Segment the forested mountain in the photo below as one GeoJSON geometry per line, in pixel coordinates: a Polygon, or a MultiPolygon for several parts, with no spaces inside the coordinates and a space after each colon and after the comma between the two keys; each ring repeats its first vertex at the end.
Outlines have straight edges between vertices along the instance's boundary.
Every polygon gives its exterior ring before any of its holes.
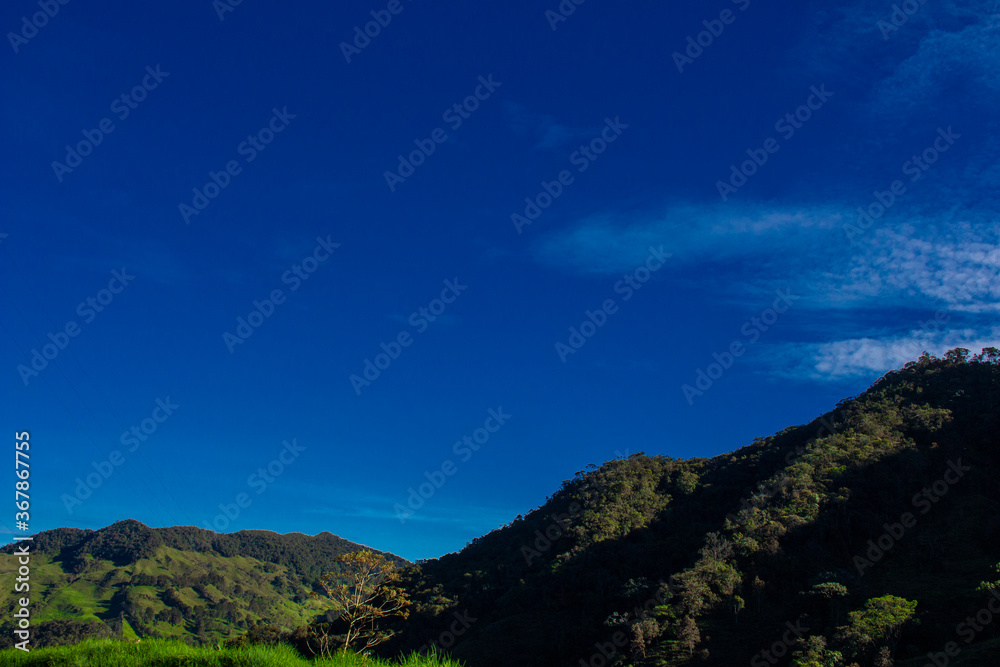
{"type": "MultiPolygon", "coordinates": [[[[252,529],[224,535],[193,527],[150,528],[135,520],[125,520],[98,531],[67,528],[45,531],[35,537],[31,557],[31,606],[39,646],[91,635],[128,634],[184,638],[196,642],[213,642],[267,622],[290,627],[307,623],[328,608],[308,596],[323,573],[338,569],[333,563],[339,556],[365,548],[326,532],[313,537],[297,533],[282,534],[252,529]]],[[[10,580],[17,565],[13,557],[0,558],[0,575],[10,580]]],[[[4,612],[14,609],[13,583],[5,587],[4,612]]],[[[4,645],[10,645],[10,632],[2,632],[4,645]]],[[[13,553],[13,544],[1,549],[6,554],[13,553]]],[[[389,555],[396,563],[405,564],[403,559],[389,555]]]]}
{"type": "MultiPolygon", "coordinates": [[[[941,359],[927,356],[881,378],[862,395],[841,401],[831,412],[721,456],[685,460],[638,454],[577,473],[541,507],[441,558],[403,567],[395,586],[413,601],[408,619],[395,621],[396,636],[376,649],[387,656],[437,645],[472,667],[602,665],[666,666],[725,665],[831,667],[902,665],[995,665],[1000,654],[1000,408],[1000,352],[991,348],[974,357],[960,348],[941,359]]],[[[41,586],[36,613],[43,618],[104,620],[103,626],[50,626],[69,637],[125,621],[127,632],[181,636],[207,642],[267,622],[289,629],[312,622],[327,608],[306,596],[337,556],[362,548],[326,533],[313,537],[246,531],[223,536],[195,528],[152,529],[130,520],[99,531],[60,529],[37,536],[32,575],[41,586]]]]}
{"type": "MultiPolygon", "coordinates": [[[[398,640],[384,648],[388,653],[437,642],[474,667],[510,665],[844,665],[926,664],[928,653],[940,654],[952,664],[995,665],[1000,659],[1000,621],[988,607],[1000,557],[1000,409],[1000,355],[992,349],[974,357],[959,348],[940,360],[927,356],[881,378],[862,395],[841,401],[834,410],[807,425],[792,427],[728,454],[708,459],[681,460],[637,454],[576,475],[542,507],[477,540],[460,552],[407,569],[404,586],[417,603],[398,640]]],[[[1000,611],[1000,591],[992,609],[1000,611]]]]}

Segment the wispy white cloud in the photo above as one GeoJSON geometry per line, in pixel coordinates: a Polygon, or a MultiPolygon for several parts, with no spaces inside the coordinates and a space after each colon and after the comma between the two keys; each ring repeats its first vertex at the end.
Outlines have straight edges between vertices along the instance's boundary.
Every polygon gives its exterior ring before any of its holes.
{"type": "Polygon", "coordinates": [[[817,234],[832,236],[840,229],[844,218],[836,210],[804,207],[768,208],[747,207],[740,209],[719,204],[706,206],[680,205],[671,207],[662,213],[651,215],[604,215],[588,218],[566,229],[542,237],[534,249],[535,259],[541,263],[582,273],[599,273],[612,274],[633,268],[646,259],[649,246],[664,246],[665,251],[673,254],[673,263],[718,261],[730,258],[771,255],[797,243],[812,242],[817,234]]]}
{"type": "Polygon", "coordinates": [[[800,290],[819,306],[856,307],[878,298],[881,304],[944,307],[973,312],[1000,311],[1000,222],[908,218],[908,222],[871,227],[860,244],[850,245],[843,231],[845,223],[854,221],[846,206],[828,205],[780,209],[747,206],[738,212],[720,205],[674,207],[663,214],[624,221],[611,215],[590,218],[540,239],[534,251],[537,262],[583,274],[612,274],[632,269],[645,259],[650,245],[663,245],[675,267],[706,262],[725,264],[729,280],[736,285],[753,276],[755,282],[787,283],[793,274],[800,290]]]}
{"type": "Polygon", "coordinates": [[[941,228],[931,224],[905,225],[898,229],[882,229],[873,234],[872,243],[863,253],[853,257],[847,270],[827,291],[829,298],[856,303],[877,298],[883,303],[926,305],[976,313],[1000,311],[1000,239],[996,227],[958,223],[941,228]]]}
{"type": "Polygon", "coordinates": [[[877,375],[901,367],[907,362],[916,360],[924,351],[939,357],[952,348],[963,347],[977,353],[984,347],[1000,347],[1000,328],[995,327],[988,331],[978,331],[971,329],[940,331],[915,330],[906,334],[879,338],[865,337],[812,345],[792,345],[773,349],[768,362],[778,366],[774,369],[779,375],[830,381],[877,375]]]}
{"type": "Polygon", "coordinates": [[[851,217],[832,205],[779,209],[746,207],[738,212],[714,205],[677,207],[660,216],[635,219],[626,224],[611,216],[588,219],[542,240],[535,255],[543,263],[585,273],[612,273],[633,268],[645,258],[648,246],[663,244],[676,268],[716,266],[716,278],[724,274],[725,288],[716,296],[721,300],[748,296],[750,291],[786,287],[803,297],[796,307],[810,327],[809,337],[820,342],[774,341],[758,358],[771,374],[817,380],[835,380],[882,373],[916,359],[924,351],[939,355],[957,346],[975,349],[1000,344],[1000,329],[994,328],[990,314],[1000,311],[1000,226],[983,222],[914,218],[905,223],[870,228],[862,243],[848,244],[842,228],[851,217]],[[915,313],[938,311],[949,315],[930,330],[913,329],[915,313]]]}
{"type": "Polygon", "coordinates": [[[803,321],[800,340],[769,342],[760,355],[772,373],[820,380],[839,379],[882,373],[916,358],[924,351],[939,355],[956,346],[978,349],[998,344],[1000,333],[990,318],[1000,310],[1000,196],[1000,139],[995,138],[1000,119],[994,110],[1000,103],[1000,9],[996,0],[926,2],[886,39],[879,21],[891,21],[893,3],[882,0],[856,0],[848,5],[813,2],[797,49],[791,53],[783,75],[790,80],[831,83],[843,118],[836,145],[829,146],[808,183],[790,176],[778,200],[763,202],[743,198],[736,206],[697,202],[671,205],[653,214],[615,211],[597,214],[538,238],[532,256],[541,264],[583,274],[612,274],[632,269],[643,260],[650,245],[664,245],[676,278],[697,266],[701,290],[722,300],[746,298],[750,291],[789,287],[804,298],[795,306],[803,321]],[[874,226],[851,244],[842,226],[856,221],[858,206],[868,206],[874,189],[885,190],[901,173],[903,163],[932,145],[938,128],[952,126],[961,139],[917,182],[906,181],[906,191],[874,226]],[[915,313],[948,312],[947,324],[928,331],[919,328],[915,313]]]}

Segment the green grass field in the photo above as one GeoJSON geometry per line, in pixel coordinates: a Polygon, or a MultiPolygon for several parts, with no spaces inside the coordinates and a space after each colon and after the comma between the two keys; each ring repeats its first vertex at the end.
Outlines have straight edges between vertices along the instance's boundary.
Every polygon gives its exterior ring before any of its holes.
{"type": "Polygon", "coordinates": [[[88,640],[73,646],[42,648],[28,652],[12,649],[0,651],[0,666],[43,667],[461,667],[461,663],[446,659],[414,656],[394,662],[387,662],[354,655],[333,659],[311,660],[304,659],[293,649],[287,646],[271,647],[261,646],[229,649],[195,648],[178,641],[148,639],[138,644],[117,640],[88,640]]]}

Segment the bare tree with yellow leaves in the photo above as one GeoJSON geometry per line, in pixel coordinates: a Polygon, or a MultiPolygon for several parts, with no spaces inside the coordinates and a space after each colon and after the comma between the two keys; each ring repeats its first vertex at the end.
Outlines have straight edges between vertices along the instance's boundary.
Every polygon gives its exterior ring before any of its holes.
{"type": "MultiPolygon", "coordinates": [[[[344,654],[357,644],[357,651],[362,653],[392,637],[394,632],[383,627],[386,619],[396,616],[404,619],[408,617],[410,602],[402,591],[390,585],[397,579],[397,566],[384,555],[367,550],[362,550],[342,556],[335,561],[341,565],[341,572],[330,572],[323,575],[318,583],[324,592],[324,596],[314,593],[314,597],[325,597],[337,604],[339,615],[335,622],[346,629],[342,636],[344,654]]],[[[324,640],[328,639],[326,632],[322,630],[324,640]]],[[[322,646],[329,646],[328,641],[323,641],[322,646]]]]}

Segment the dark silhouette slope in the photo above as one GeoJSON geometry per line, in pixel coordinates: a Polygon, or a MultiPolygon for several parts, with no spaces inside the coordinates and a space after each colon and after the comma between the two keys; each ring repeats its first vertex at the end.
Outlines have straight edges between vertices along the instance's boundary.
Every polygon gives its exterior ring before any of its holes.
{"type": "Polygon", "coordinates": [[[882,378],[861,396],[842,401],[834,410],[807,425],[790,428],[734,452],[709,459],[678,460],[638,454],[577,475],[540,508],[452,554],[408,569],[404,586],[418,602],[399,639],[385,649],[393,652],[437,642],[473,667],[589,664],[692,665],[786,664],[819,665],[882,664],[894,654],[897,661],[943,651],[949,641],[958,642],[968,665],[979,655],[1000,655],[1000,619],[975,631],[961,623],[989,603],[991,592],[981,582],[995,582],[1000,561],[1000,409],[1000,357],[994,349],[973,357],[957,349],[941,360],[928,356],[882,378]]]}

